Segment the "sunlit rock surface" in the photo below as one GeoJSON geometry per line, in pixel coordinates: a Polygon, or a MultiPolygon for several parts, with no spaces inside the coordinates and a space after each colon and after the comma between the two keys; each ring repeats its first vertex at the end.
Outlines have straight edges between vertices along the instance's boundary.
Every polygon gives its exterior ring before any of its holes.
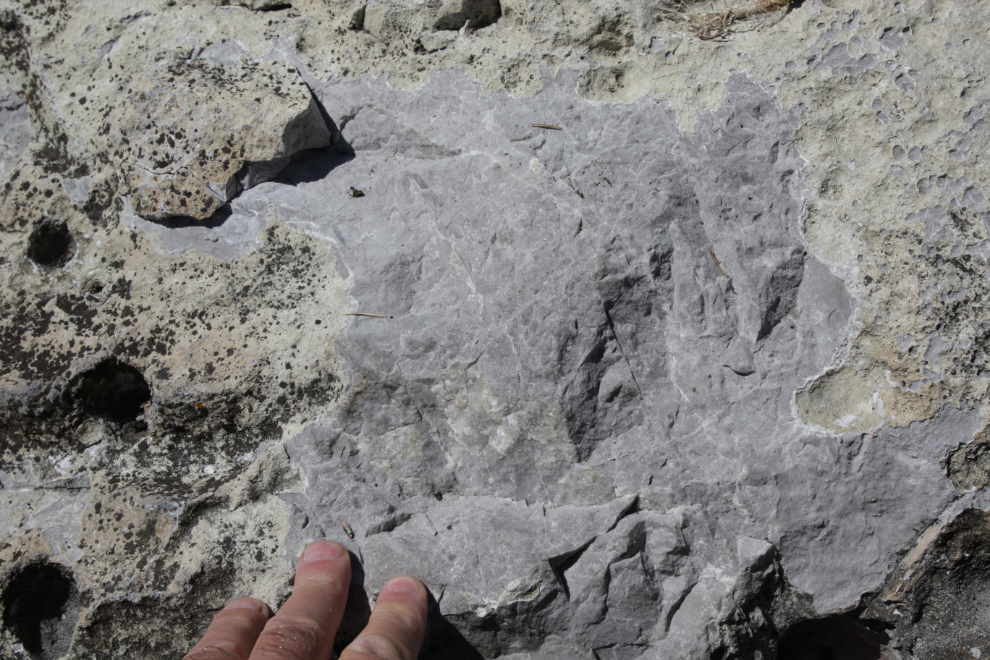
{"type": "Polygon", "coordinates": [[[990,19],[982,2],[877,3],[807,0],[760,26],[701,41],[658,3],[588,5],[382,2],[65,4],[0,2],[1,51],[10,63],[0,74],[0,360],[0,657],[180,657],[227,599],[252,594],[277,608],[289,594],[292,565],[306,541],[330,537],[348,546],[357,566],[340,643],[361,628],[380,585],[399,571],[421,576],[437,600],[423,657],[606,658],[936,658],[990,654],[990,629],[978,606],[986,587],[988,285],[985,51],[978,46],[990,19]]]}

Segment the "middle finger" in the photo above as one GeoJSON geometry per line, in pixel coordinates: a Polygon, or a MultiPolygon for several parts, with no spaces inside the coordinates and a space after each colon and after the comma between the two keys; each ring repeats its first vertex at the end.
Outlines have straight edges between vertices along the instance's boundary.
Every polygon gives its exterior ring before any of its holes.
{"type": "Polygon", "coordinates": [[[306,547],[297,567],[293,593],[274,617],[269,620],[256,643],[249,660],[330,660],[335,635],[340,623],[346,602],[351,574],[349,554],[342,545],[329,541],[317,541],[306,547]]]}

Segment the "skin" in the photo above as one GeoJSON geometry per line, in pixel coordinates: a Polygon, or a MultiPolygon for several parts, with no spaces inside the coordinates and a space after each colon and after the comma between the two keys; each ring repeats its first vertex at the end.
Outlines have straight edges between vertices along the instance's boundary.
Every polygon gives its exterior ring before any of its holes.
{"type": "MultiPolygon", "coordinates": [[[[317,541],[306,547],[297,567],[293,593],[274,617],[262,601],[251,598],[236,598],[217,614],[201,641],[185,656],[184,660],[330,660],[334,638],[340,623],[346,602],[351,573],[350,558],[344,547],[332,541],[317,541]]],[[[427,589],[418,579],[407,576],[391,578],[382,588],[366,628],[340,655],[340,660],[416,660],[424,636],[427,622],[427,589]]]]}

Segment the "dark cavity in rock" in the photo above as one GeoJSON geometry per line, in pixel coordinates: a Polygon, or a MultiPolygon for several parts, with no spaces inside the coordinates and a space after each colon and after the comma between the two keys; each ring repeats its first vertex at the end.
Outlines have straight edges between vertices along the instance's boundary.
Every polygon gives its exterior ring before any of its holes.
{"type": "Polygon", "coordinates": [[[28,565],[15,575],[4,590],[0,602],[3,608],[3,625],[15,634],[21,644],[31,657],[46,660],[62,657],[68,650],[79,613],[79,594],[72,576],[65,567],[45,562],[28,565]]]}
{"type": "Polygon", "coordinates": [[[32,232],[28,239],[27,255],[35,263],[41,266],[51,268],[63,266],[71,257],[71,251],[73,240],[65,221],[46,219],[39,223],[32,232]]]}
{"type": "Polygon", "coordinates": [[[357,9],[354,13],[348,27],[353,31],[363,31],[364,27],[366,10],[366,5],[357,9]]]}
{"type": "Polygon", "coordinates": [[[111,357],[100,362],[92,368],[79,376],[74,398],[78,401],[83,411],[97,417],[122,424],[135,421],[143,411],[143,405],[151,399],[150,387],[141,373],[134,367],[111,357]]]}
{"type": "Polygon", "coordinates": [[[502,14],[501,6],[498,0],[464,0],[460,10],[448,13],[440,17],[435,25],[435,30],[458,31],[466,25],[469,29],[476,30],[489,26],[498,21],[502,14]]]}
{"type": "Polygon", "coordinates": [[[801,621],[790,626],[780,639],[777,654],[777,660],[879,660],[885,644],[890,640],[885,633],[873,630],[850,616],[838,615],[815,619],[801,621]]]}

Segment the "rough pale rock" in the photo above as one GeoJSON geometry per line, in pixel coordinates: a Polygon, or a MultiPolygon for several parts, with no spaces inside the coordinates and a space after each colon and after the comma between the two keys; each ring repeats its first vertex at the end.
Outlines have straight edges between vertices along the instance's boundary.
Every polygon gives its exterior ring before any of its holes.
{"type": "Polygon", "coordinates": [[[127,96],[106,113],[98,142],[109,159],[121,168],[125,187],[135,211],[145,219],[160,220],[182,216],[204,221],[244,189],[273,178],[299,150],[329,146],[330,134],[308,89],[293,69],[282,63],[269,62],[245,69],[207,62],[206,55],[190,61],[163,61],[157,70],[143,79],[133,79],[127,96]]]}
{"type": "Polygon", "coordinates": [[[108,2],[91,5],[0,1],[0,231],[0,658],[179,657],[228,598],[253,594],[277,608],[288,597],[291,566],[308,540],[331,537],[350,548],[356,569],[337,650],[361,629],[383,581],[400,571],[421,576],[436,600],[422,657],[588,658],[978,658],[990,653],[985,607],[987,542],[988,229],[986,4],[975,0],[876,2],[808,0],[769,20],[743,21],[722,38],[700,40],[669,2],[322,2],[108,2]]]}

